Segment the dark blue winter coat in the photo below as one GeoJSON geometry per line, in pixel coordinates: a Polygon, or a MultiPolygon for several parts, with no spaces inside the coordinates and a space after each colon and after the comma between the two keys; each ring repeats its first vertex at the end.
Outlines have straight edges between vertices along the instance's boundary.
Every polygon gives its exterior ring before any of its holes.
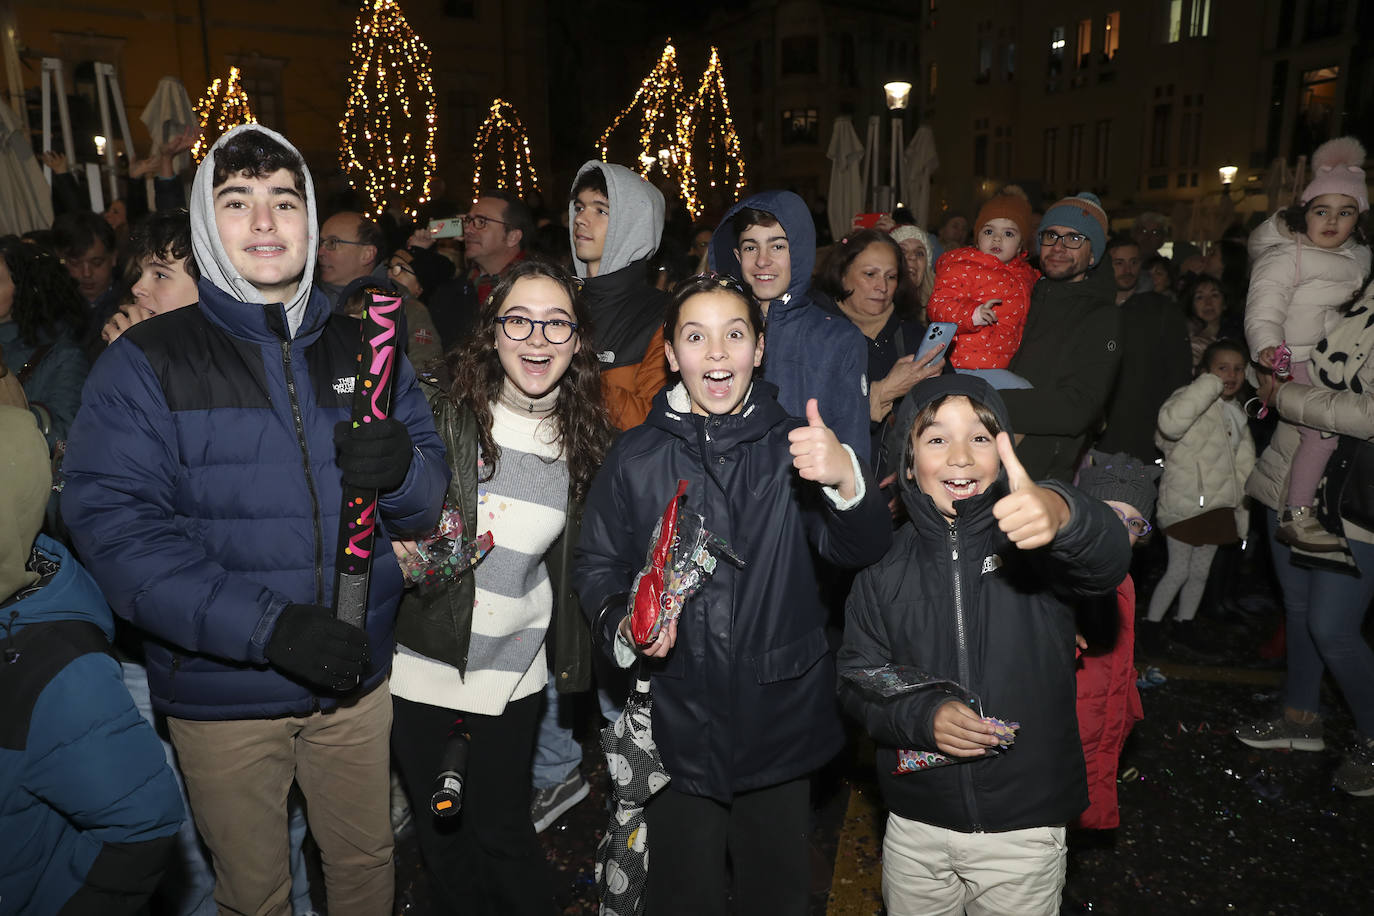
{"type": "Polygon", "coordinates": [[[788,434],[806,423],[784,413],[769,382],[757,381],[739,414],[705,417],[690,413],[682,385],[660,391],[645,422],[618,437],[588,495],[572,579],[602,645],[610,644],[626,604],[611,597],[629,591],[659,519],[679,480],[688,481],[683,510],[704,516],[707,528],[727,541],[748,565],[742,570],[721,559],[708,583],[687,603],[679,618],[676,643],[665,659],[648,661],[652,678],[654,738],[677,791],[729,802],[736,794],[800,778],[821,766],[838,751],[844,741],[834,689],[834,656],[825,633],[828,612],[818,592],[816,555],[839,567],[859,568],[880,558],[891,541],[887,502],[865,468],[866,496],[850,509],[838,511],[819,485],[802,480],[793,467],[788,434]]]}
{"type": "Polygon", "coordinates": [[[778,387],[778,401],[789,416],[805,417],[806,400],[816,397],[822,418],[842,442],[852,447],[865,467],[870,465],[870,410],[867,379],[868,341],[848,319],[828,314],[811,301],[809,291],[816,256],[815,229],[809,209],[801,198],[789,190],[758,193],[732,206],[713,234],[709,258],[712,269],[741,279],[741,265],[735,254],[738,243],[730,222],[741,209],[752,208],[772,214],[787,235],[790,258],[790,281],[787,294],[767,305],[763,377],[778,387]]]}
{"type": "Polygon", "coordinates": [[[108,652],[114,630],[113,617],[93,580],[59,543],[39,535],[40,570],[50,573],[21,599],[0,605],[0,618],[10,625],[9,637],[0,632],[0,644],[18,654],[0,666],[0,884],[0,913],[39,916],[58,913],[118,914],[136,911],[157,884],[184,813],[174,778],[152,727],[140,715],[122,681],[120,666],[108,652]]]}
{"type": "MultiPolygon", "coordinates": [[[[292,716],[335,705],[338,697],[318,694],[267,665],[264,650],[280,614],[289,603],[331,605],[341,493],[333,426],[349,416],[360,328],[358,320],[333,314],[322,293],[313,291],[295,338],[288,337],[283,306],[241,303],[202,278],[199,305],[170,312],[130,328],[98,361],[83,393],[83,404],[68,443],[63,511],[78,549],[117,613],[151,634],[146,653],[152,702],[157,710],[176,717],[204,720],[292,716]]],[[[442,446],[409,362],[400,357],[392,414],[406,424],[416,448],[405,482],[382,497],[367,620],[372,662],[363,688],[378,684],[390,668],[395,614],[403,582],[386,533],[422,534],[436,523],[449,477],[442,446]]]]}

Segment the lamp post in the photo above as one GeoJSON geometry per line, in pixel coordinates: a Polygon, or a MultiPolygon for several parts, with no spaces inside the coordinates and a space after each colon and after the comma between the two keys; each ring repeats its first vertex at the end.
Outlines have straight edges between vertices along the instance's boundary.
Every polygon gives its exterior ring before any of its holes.
{"type": "Polygon", "coordinates": [[[904,113],[909,101],[912,84],[905,81],[891,81],[884,85],[886,105],[892,113],[891,126],[891,144],[889,164],[889,185],[878,190],[878,199],[875,203],[879,211],[890,213],[900,201],[903,166],[902,158],[904,142],[904,113]]]}

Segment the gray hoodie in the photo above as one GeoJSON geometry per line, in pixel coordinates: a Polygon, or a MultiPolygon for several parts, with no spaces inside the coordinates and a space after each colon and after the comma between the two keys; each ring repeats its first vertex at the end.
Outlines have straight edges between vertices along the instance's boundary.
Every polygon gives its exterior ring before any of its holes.
{"type": "Polygon", "coordinates": [[[202,277],[213,283],[219,289],[245,303],[267,304],[265,296],[234,268],[223,245],[215,222],[213,177],[215,153],[232,137],[249,130],[256,130],[282,144],[299,157],[304,179],[307,208],[307,256],[301,280],[293,297],[284,304],[290,334],[294,336],[303,319],[311,291],[319,238],[315,190],[310,172],[299,152],[285,137],[257,123],[236,126],[218,139],[199,166],[193,183],[190,205],[193,252],[202,277]]]}
{"type": "MultiPolygon", "coordinates": [[[[634,171],[623,166],[590,159],[579,168],[574,184],[591,168],[600,169],[605,179],[611,214],[597,275],[613,273],[636,261],[644,260],[656,252],[660,243],[664,222],[665,203],[661,192],[634,171]]],[[[569,243],[574,242],[572,225],[576,217],[573,200],[569,201],[569,243]]],[[[574,257],[574,266],[579,277],[587,278],[586,263],[574,257]]]]}

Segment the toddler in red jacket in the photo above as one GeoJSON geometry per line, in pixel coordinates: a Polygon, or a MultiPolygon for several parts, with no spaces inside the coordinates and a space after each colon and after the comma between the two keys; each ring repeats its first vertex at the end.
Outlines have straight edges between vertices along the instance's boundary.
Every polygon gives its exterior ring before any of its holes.
{"type": "Polygon", "coordinates": [[[941,256],[936,265],[935,286],[927,307],[930,321],[957,324],[956,339],[947,359],[957,369],[1005,369],[1019,346],[1028,315],[1031,290],[1041,274],[1029,265],[1024,245],[1030,230],[1031,208],[1024,194],[1005,189],[982,206],[975,224],[975,246],[956,249],[941,256]]]}

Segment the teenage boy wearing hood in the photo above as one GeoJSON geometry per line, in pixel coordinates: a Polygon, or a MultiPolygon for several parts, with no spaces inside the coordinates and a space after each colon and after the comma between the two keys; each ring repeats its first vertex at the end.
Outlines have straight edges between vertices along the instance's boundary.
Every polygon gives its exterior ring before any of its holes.
{"type": "Polygon", "coordinates": [[[1037,238],[1042,276],[1032,289],[1030,307],[1021,343],[1007,368],[1032,383],[1033,388],[1002,391],[1002,399],[1025,439],[1018,444],[1018,454],[1033,477],[1071,482],[1079,457],[1103,413],[1117,377],[1121,355],[1121,313],[1115,302],[1115,274],[1109,265],[1102,269],[1109,220],[1095,195],[1085,192],[1060,200],[1045,212],[1037,238]]]}
{"type": "Polygon", "coordinates": [[[903,400],[896,423],[904,443],[898,489],[909,514],[883,560],[859,573],[847,604],[844,642],[838,654],[841,704],[877,742],[877,780],[890,813],[884,845],[883,896],[891,913],[996,912],[1057,915],[1065,874],[1065,825],[1089,804],[1076,713],[1074,600],[1113,593],[1127,573],[1131,558],[1127,532],[1110,506],[1058,481],[1034,481],[1011,446],[1011,417],[998,393],[979,378],[949,373],[919,382],[903,400]],[[887,665],[906,665],[959,684],[982,702],[974,705],[944,689],[926,688],[884,700],[868,695],[844,676],[887,665]],[[919,763],[898,764],[925,751],[919,763]]]}
{"type": "Polygon", "coordinates": [[[656,289],[648,282],[647,263],[660,245],[664,222],[664,199],[660,191],[631,169],[618,165],[591,160],[582,165],[572,188],[569,205],[569,231],[577,276],[584,279],[583,300],[591,316],[602,369],[602,386],[613,425],[622,430],[641,424],[647,415],[655,395],[664,385],[667,375],[661,327],[669,292],[656,289]]]}
{"type": "Polygon", "coordinates": [[[742,279],[762,303],[766,317],[763,377],[778,387],[778,401],[791,417],[805,417],[807,399],[818,399],[820,412],[841,442],[852,447],[865,467],[870,461],[869,392],[866,374],[868,341],[848,319],[825,312],[811,301],[809,291],[815,260],[815,226],[806,203],[791,191],[771,191],[754,195],[730,208],[713,234],[709,258],[712,270],[742,279]]]}
{"type": "Polygon", "coordinates": [[[426,532],[436,523],[449,473],[430,413],[408,361],[398,360],[392,419],[354,429],[349,419],[360,329],[356,321],[335,314],[311,281],[317,245],[314,188],[301,156],[283,137],[254,124],[226,132],[200,166],[192,189],[191,218],[200,303],[131,327],[100,358],[69,440],[63,510],[75,542],[117,613],[155,637],[145,644],[153,708],[166,715],[199,829],[214,856],[220,909],[233,912],[285,912],[289,891],[286,795],[296,778],[307,800],[311,829],[329,866],[326,882],[330,913],[373,914],[391,910],[394,884],[388,777],[391,703],[386,684],[402,577],[389,545],[391,535],[426,532]],[[365,631],[337,622],[329,606],[343,484],[380,491],[379,525],[365,631]]]}
{"type": "Polygon", "coordinates": [[[161,878],[185,810],[153,729],[140,717],[110,650],[114,620],[95,582],[61,544],[38,533],[52,487],[48,446],[28,410],[5,405],[0,410],[0,561],[0,649],[5,653],[0,672],[0,824],[0,904],[6,913],[59,913],[121,914],[141,912],[161,878]]]}

